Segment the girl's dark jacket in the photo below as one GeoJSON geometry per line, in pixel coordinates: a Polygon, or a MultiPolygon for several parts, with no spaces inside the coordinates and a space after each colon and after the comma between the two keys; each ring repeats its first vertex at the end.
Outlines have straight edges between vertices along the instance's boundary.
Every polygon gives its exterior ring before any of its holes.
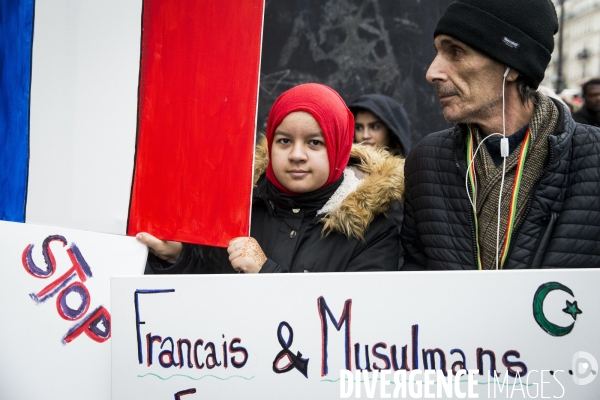
{"type": "MultiPolygon", "coordinates": [[[[576,123],[564,107],[555,101],[560,115],[555,132],[548,137],[549,155],[545,170],[534,188],[526,214],[517,228],[503,269],[600,267],[600,129],[576,123]]],[[[459,125],[455,128],[429,135],[422,140],[407,158],[405,170],[406,184],[404,221],[401,234],[405,261],[403,269],[454,270],[459,269],[477,269],[473,214],[465,186],[466,162],[465,126],[459,125]]]]}
{"type": "MultiPolygon", "coordinates": [[[[255,184],[251,214],[251,236],[257,239],[268,259],[259,272],[331,272],[354,271],[386,271],[397,270],[399,255],[399,232],[393,220],[389,219],[385,213],[393,202],[401,200],[404,186],[403,171],[404,161],[382,150],[377,150],[367,146],[354,145],[351,154],[350,167],[346,169],[342,183],[326,204],[327,198],[320,204],[295,204],[290,201],[291,196],[276,196],[264,176],[268,160],[267,146],[264,140],[257,148],[255,167],[255,177],[260,177],[255,184]],[[316,215],[323,206],[327,206],[328,212],[316,215]],[[363,181],[356,187],[351,184],[363,181]]],[[[226,249],[213,247],[184,244],[184,249],[178,261],[171,265],[151,255],[148,261],[153,274],[204,273],[236,273],[229,261],[226,249]]]]}
{"type": "MultiPolygon", "coordinates": [[[[411,149],[411,125],[407,114],[403,106],[399,102],[388,96],[380,94],[363,94],[347,106],[354,115],[363,110],[369,111],[379,118],[385,125],[400,145],[401,151],[397,156],[405,158],[411,149]]],[[[401,202],[394,202],[390,207],[388,214],[396,223],[399,231],[401,229],[403,217],[403,207],[401,202]]],[[[400,259],[399,266],[402,266],[402,259],[400,259]]],[[[395,146],[392,145],[392,151],[395,146]]]]}

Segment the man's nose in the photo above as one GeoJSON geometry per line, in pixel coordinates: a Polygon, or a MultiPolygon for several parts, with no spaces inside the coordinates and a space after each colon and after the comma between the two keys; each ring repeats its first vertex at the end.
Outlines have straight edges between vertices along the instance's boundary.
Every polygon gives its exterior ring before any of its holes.
{"type": "Polygon", "coordinates": [[[426,78],[429,83],[433,84],[439,81],[444,81],[447,77],[444,71],[444,63],[442,58],[439,55],[434,58],[428,69],[426,74],[426,78]]]}

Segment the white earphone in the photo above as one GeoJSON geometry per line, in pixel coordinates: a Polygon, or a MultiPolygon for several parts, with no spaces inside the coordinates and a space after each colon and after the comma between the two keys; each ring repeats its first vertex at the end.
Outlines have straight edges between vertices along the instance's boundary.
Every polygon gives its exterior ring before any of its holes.
{"type": "MultiPolygon", "coordinates": [[[[506,160],[509,155],[509,146],[508,139],[506,136],[505,103],[505,91],[506,79],[512,68],[507,67],[503,75],[502,98],[502,115],[503,133],[492,133],[483,139],[475,151],[471,163],[473,163],[479,149],[485,140],[495,135],[500,135],[502,136],[500,145],[501,155],[503,159],[503,170],[499,196],[498,209],[497,226],[496,249],[496,269],[499,269],[499,250],[500,224],[502,195],[506,168],[506,160]]],[[[472,200],[468,189],[468,173],[465,181],[466,191],[475,214],[477,213],[475,203],[475,197],[472,200]]],[[[475,187],[477,184],[476,178],[474,175],[475,187]]],[[[469,163],[467,170],[472,166],[469,163]]]]}

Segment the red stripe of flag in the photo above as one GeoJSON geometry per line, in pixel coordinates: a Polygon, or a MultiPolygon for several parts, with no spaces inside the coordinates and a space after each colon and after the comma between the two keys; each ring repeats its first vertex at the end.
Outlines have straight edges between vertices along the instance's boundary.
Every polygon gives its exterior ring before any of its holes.
{"type": "Polygon", "coordinates": [[[264,1],[260,0],[219,1],[144,0],[137,150],[128,228],[129,236],[145,230],[163,239],[222,246],[235,237],[248,235],[252,177],[252,168],[256,123],[257,98],[264,1]]]}

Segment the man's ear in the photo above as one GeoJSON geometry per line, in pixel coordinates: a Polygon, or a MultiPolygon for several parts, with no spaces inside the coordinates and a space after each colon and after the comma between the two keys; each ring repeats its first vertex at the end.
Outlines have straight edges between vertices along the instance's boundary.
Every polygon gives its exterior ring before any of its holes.
{"type": "Polygon", "coordinates": [[[517,71],[511,68],[507,76],[506,77],[506,81],[509,82],[513,82],[517,80],[520,75],[521,74],[517,71]]]}

